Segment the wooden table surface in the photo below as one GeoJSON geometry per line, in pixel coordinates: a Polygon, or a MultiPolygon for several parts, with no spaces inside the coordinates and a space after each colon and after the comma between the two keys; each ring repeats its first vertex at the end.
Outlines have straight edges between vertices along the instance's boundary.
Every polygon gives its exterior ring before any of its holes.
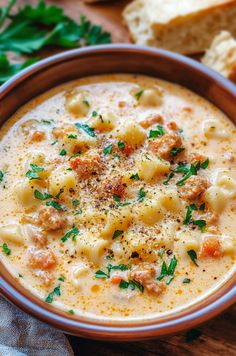
{"type": "MultiPolygon", "coordinates": [[[[76,355],[90,356],[124,356],[129,356],[133,355],[137,356],[154,355],[182,356],[193,355],[208,356],[212,355],[217,356],[236,356],[236,305],[213,320],[191,331],[172,336],[151,341],[122,343],[101,342],[88,340],[69,336],[69,339],[72,345],[76,355]]],[[[123,25],[121,13],[123,8],[130,1],[124,0],[117,0],[110,4],[106,3],[93,5],[84,5],[81,0],[56,0],[51,2],[63,7],[68,15],[72,16],[75,20],[79,20],[81,14],[85,14],[94,23],[102,25],[104,29],[112,33],[112,40],[116,43],[130,42],[128,32],[123,25]]],[[[37,0],[28,1],[24,0],[18,0],[17,4],[37,3],[37,0]]],[[[0,6],[7,4],[8,0],[0,0],[0,6]]]]}

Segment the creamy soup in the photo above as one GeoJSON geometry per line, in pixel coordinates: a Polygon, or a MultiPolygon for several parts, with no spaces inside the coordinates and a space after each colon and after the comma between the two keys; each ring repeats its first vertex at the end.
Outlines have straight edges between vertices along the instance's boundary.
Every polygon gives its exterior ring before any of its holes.
{"type": "Polygon", "coordinates": [[[137,75],[107,75],[82,79],[56,88],[33,100],[18,111],[1,129],[0,160],[0,231],[1,259],[16,280],[44,301],[66,311],[68,315],[85,314],[102,318],[125,319],[160,315],[184,308],[211,293],[233,275],[235,264],[236,157],[236,130],[231,121],[215,107],[195,94],[177,85],[156,79],[137,75]]]}

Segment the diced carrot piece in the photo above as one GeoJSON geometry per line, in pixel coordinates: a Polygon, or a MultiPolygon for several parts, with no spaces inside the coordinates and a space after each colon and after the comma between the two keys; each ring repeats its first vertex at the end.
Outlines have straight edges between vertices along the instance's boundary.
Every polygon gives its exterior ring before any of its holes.
{"type": "Polygon", "coordinates": [[[219,240],[215,237],[208,237],[210,238],[205,238],[203,243],[202,246],[201,253],[201,257],[207,257],[205,256],[213,257],[217,257],[221,255],[222,253],[221,245],[219,240]]]}
{"type": "Polygon", "coordinates": [[[117,285],[118,283],[119,285],[122,279],[120,276],[117,276],[115,275],[110,278],[111,283],[116,284],[117,285]]]}
{"type": "Polygon", "coordinates": [[[38,142],[42,141],[45,137],[45,132],[41,131],[34,131],[30,139],[30,142],[38,142]]]}

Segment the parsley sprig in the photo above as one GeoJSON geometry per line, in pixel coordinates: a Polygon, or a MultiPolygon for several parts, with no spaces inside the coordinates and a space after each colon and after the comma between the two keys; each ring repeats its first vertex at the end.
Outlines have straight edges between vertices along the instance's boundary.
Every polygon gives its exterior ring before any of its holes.
{"type": "Polygon", "coordinates": [[[79,232],[79,229],[77,227],[73,226],[72,229],[67,232],[61,239],[62,242],[66,242],[69,238],[72,238],[72,241],[74,241],[79,232]]]}
{"type": "Polygon", "coordinates": [[[171,259],[169,266],[168,267],[165,261],[163,261],[160,274],[157,278],[157,280],[161,281],[163,278],[168,277],[170,277],[166,280],[166,284],[169,285],[173,279],[174,278],[174,274],[177,264],[177,260],[175,256],[171,259]]]}
{"type": "Polygon", "coordinates": [[[57,286],[56,286],[52,292],[48,294],[48,295],[45,300],[45,302],[50,304],[52,303],[55,296],[61,296],[60,284],[57,286]]]}
{"type": "Polygon", "coordinates": [[[30,179],[28,180],[42,180],[42,179],[39,175],[38,173],[41,172],[45,171],[45,169],[35,164],[30,164],[31,170],[28,170],[26,173],[26,177],[30,179]]]}
{"type": "Polygon", "coordinates": [[[132,266],[123,264],[117,265],[112,265],[110,264],[106,266],[107,272],[105,272],[101,270],[96,271],[95,276],[96,278],[105,279],[109,279],[110,277],[111,271],[118,270],[123,271],[130,270],[132,266]]]}
{"type": "Polygon", "coordinates": [[[192,219],[192,212],[194,211],[201,210],[201,211],[205,210],[205,204],[202,204],[198,209],[197,206],[194,204],[190,204],[192,205],[187,206],[187,210],[185,219],[183,223],[186,225],[192,224],[198,226],[201,232],[204,232],[206,227],[206,221],[201,219],[197,220],[196,219],[192,219]]]}

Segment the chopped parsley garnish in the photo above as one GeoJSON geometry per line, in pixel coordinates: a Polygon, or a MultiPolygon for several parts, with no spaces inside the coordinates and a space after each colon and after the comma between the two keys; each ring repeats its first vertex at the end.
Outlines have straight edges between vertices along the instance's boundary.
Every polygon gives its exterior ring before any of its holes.
{"type": "Polygon", "coordinates": [[[114,235],[113,233],[112,239],[114,239],[118,237],[123,234],[123,231],[121,230],[115,230],[114,235]]]}
{"type": "Polygon", "coordinates": [[[188,278],[185,278],[183,281],[184,284],[188,284],[192,281],[188,278]]]}
{"type": "Polygon", "coordinates": [[[165,249],[164,248],[160,248],[159,252],[158,250],[158,254],[162,259],[165,251],[165,249]]]}
{"type": "Polygon", "coordinates": [[[108,145],[107,147],[105,147],[103,151],[104,155],[111,154],[113,150],[113,145],[112,144],[108,145]]]}
{"type": "Polygon", "coordinates": [[[165,133],[162,126],[161,125],[157,125],[157,130],[150,130],[149,137],[150,138],[155,138],[161,136],[163,136],[165,133]]]}
{"type": "Polygon", "coordinates": [[[86,100],[83,100],[83,104],[88,107],[90,107],[90,105],[88,101],[89,100],[84,99],[86,100]]]}
{"type": "Polygon", "coordinates": [[[6,243],[3,243],[2,247],[2,251],[7,255],[9,256],[11,254],[11,250],[6,243]]]}
{"type": "Polygon", "coordinates": [[[157,280],[161,281],[164,278],[169,276],[169,278],[167,278],[166,283],[168,285],[170,284],[174,277],[174,273],[177,265],[177,260],[175,256],[171,259],[169,266],[168,267],[165,261],[163,261],[160,274],[157,278],[157,280]]]}
{"type": "Polygon", "coordinates": [[[71,134],[67,136],[69,139],[77,139],[77,135],[75,134],[71,134]]]}
{"type": "Polygon", "coordinates": [[[113,198],[117,203],[117,205],[115,206],[119,207],[123,207],[131,204],[131,202],[121,202],[121,197],[119,195],[113,194],[113,198]]]}
{"type": "Polygon", "coordinates": [[[52,146],[56,144],[57,143],[59,142],[56,140],[51,143],[52,146]]]}
{"type": "Polygon", "coordinates": [[[195,251],[194,250],[190,250],[188,251],[187,252],[187,253],[194,264],[198,267],[198,265],[196,261],[197,259],[197,255],[195,251]]]}
{"type": "Polygon", "coordinates": [[[67,153],[68,152],[64,149],[62,149],[59,154],[61,156],[65,156],[67,153]]]}
{"type": "Polygon", "coordinates": [[[131,290],[133,290],[137,289],[141,292],[143,293],[144,289],[144,286],[142,284],[135,280],[129,280],[128,282],[123,280],[122,279],[119,285],[119,288],[124,289],[131,288],[131,290]]]}
{"type": "Polygon", "coordinates": [[[74,206],[78,206],[80,202],[78,201],[80,200],[76,199],[72,201],[72,205],[74,206]]]}
{"type": "Polygon", "coordinates": [[[67,232],[61,239],[62,242],[64,242],[68,240],[70,238],[72,238],[72,240],[75,240],[77,235],[78,235],[79,232],[78,227],[77,229],[74,225],[72,228],[72,229],[67,232]]]}
{"type": "Polygon", "coordinates": [[[48,206],[51,206],[58,210],[61,210],[65,211],[65,207],[64,209],[60,204],[55,201],[48,201],[50,202],[46,202],[47,207],[48,206]]]}
{"type": "Polygon", "coordinates": [[[143,188],[140,188],[139,192],[138,193],[137,201],[142,202],[146,196],[146,192],[144,192],[143,188]]]}
{"type": "Polygon", "coordinates": [[[198,210],[204,210],[206,205],[202,204],[199,209],[197,207],[195,204],[192,204],[187,207],[187,209],[186,216],[184,222],[182,222],[186,225],[191,224],[198,226],[201,232],[204,232],[206,227],[206,221],[204,220],[193,220],[192,217],[192,212],[198,210]]]}
{"type": "Polygon", "coordinates": [[[125,147],[125,143],[122,141],[118,141],[117,146],[119,147],[117,148],[124,149],[125,147]]]}
{"type": "Polygon", "coordinates": [[[55,199],[59,199],[61,195],[64,191],[64,190],[62,187],[57,194],[56,193],[55,199]]]}
{"type": "Polygon", "coordinates": [[[204,203],[200,205],[199,209],[200,211],[204,211],[206,207],[205,203],[204,203]]]}
{"type": "Polygon", "coordinates": [[[172,156],[177,156],[177,155],[185,150],[185,148],[181,147],[179,148],[173,148],[170,153],[172,156]]]}
{"type": "Polygon", "coordinates": [[[57,279],[60,281],[64,282],[65,281],[65,277],[63,276],[61,276],[57,279]]]}
{"type": "Polygon", "coordinates": [[[163,181],[164,186],[165,185],[168,185],[169,181],[173,178],[174,174],[174,172],[170,172],[172,173],[168,173],[170,174],[168,175],[166,180],[163,181]]]}
{"type": "Polygon", "coordinates": [[[136,92],[134,95],[137,100],[139,100],[142,95],[144,92],[144,90],[139,90],[141,91],[136,92]]]}
{"type": "Polygon", "coordinates": [[[209,163],[209,159],[208,158],[201,164],[201,168],[204,169],[206,169],[208,167],[209,163]]]}
{"type": "Polygon", "coordinates": [[[0,172],[0,182],[2,182],[4,177],[4,174],[1,170],[0,172]]]}
{"type": "Polygon", "coordinates": [[[107,271],[108,272],[105,272],[101,270],[96,271],[95,276],[97,278],[106,279],[110,278],[110,275],[111,271],[115,270],[119,270],[124,271],[131,269],[131,266],[129,265],[119,264],[121,265],[112,265],[110,264],[106,267],[107,271]]]}
{"type": "Polygon", "coordinates": [[[174,171],[175,172],[180,172],[184,173],[184,174],[181,180],[176,183],[176,185],[180,186],[184,185],[184,182],[193,175],[197,175],[198,171],[202,168],[202,169],[206,169],[207,168],[209,163],[209,159],[206,159],[202,164],[200,161],[196,161],[195,164],[191,164],[189,165],[182,162],[180,162],[178,166],[174,171]]]}
{"type": "Polygon", "coordinates": [[[34,164],[30,164],[31,170],[28,170],[26,173],[26,177],[30,179],[31,180],[41,180],[43,179],[39,177],[38,173],[41,172],[45,171],[45,169],[34,164]]]}
{"type": "Polygon", "coordinates": [[[97,117],[98,115],[99,114],[95,111],[92,112],[92,117],[97,117]]]}
{"type": "Polygon", "coordinates": [[[51,302],[52,304],[55,295],[58,296],[60,296],[61,295],[60,284],[59,285],[55,287],[53,291],[46,297],[45,302],[50,304],[51,302]]]}
{"type": "Polygon", "coordinates": [[[48,125],[50,125],[55,121],[51,120],[46,120],[42,119],[41,122],[42,123],[48,125]]]}
{"type": "Polygon", "coordinates": [[[43,194],[43,192],[42,194],[39,190],[35,190],[34,193],[34,197],[38,199],[43,201],[48,199],[52,198],[52,195],[48,193],[47,192],[43,194]]]}
{"type": "Polygon", "coordinates": [[[132,179],[136,181],[140,180],[140,178],[138,174],[138,173],[132,175],[131,174],[130,179],[132,179]]]}
{"type": "Polygon", "coordinates": [[[73,309],[69,309],[71,310],[68,310],[68,314],[74,315],[75,313],[73,309]]]}
{"type": "Polygon", "coordinates": [[[85,132],[90,136],[92,137],[96,137],[96,135],[94,131],[94,128],[89,127],[87,124],[77,123],[75,125],[78,129],[82,129],[85,132]]]}
{"type": "Polygon", "coordinates": [[[22,274],[18,273],[18,277],[20,278],[24,278],[24,276],[22,274]]]}

